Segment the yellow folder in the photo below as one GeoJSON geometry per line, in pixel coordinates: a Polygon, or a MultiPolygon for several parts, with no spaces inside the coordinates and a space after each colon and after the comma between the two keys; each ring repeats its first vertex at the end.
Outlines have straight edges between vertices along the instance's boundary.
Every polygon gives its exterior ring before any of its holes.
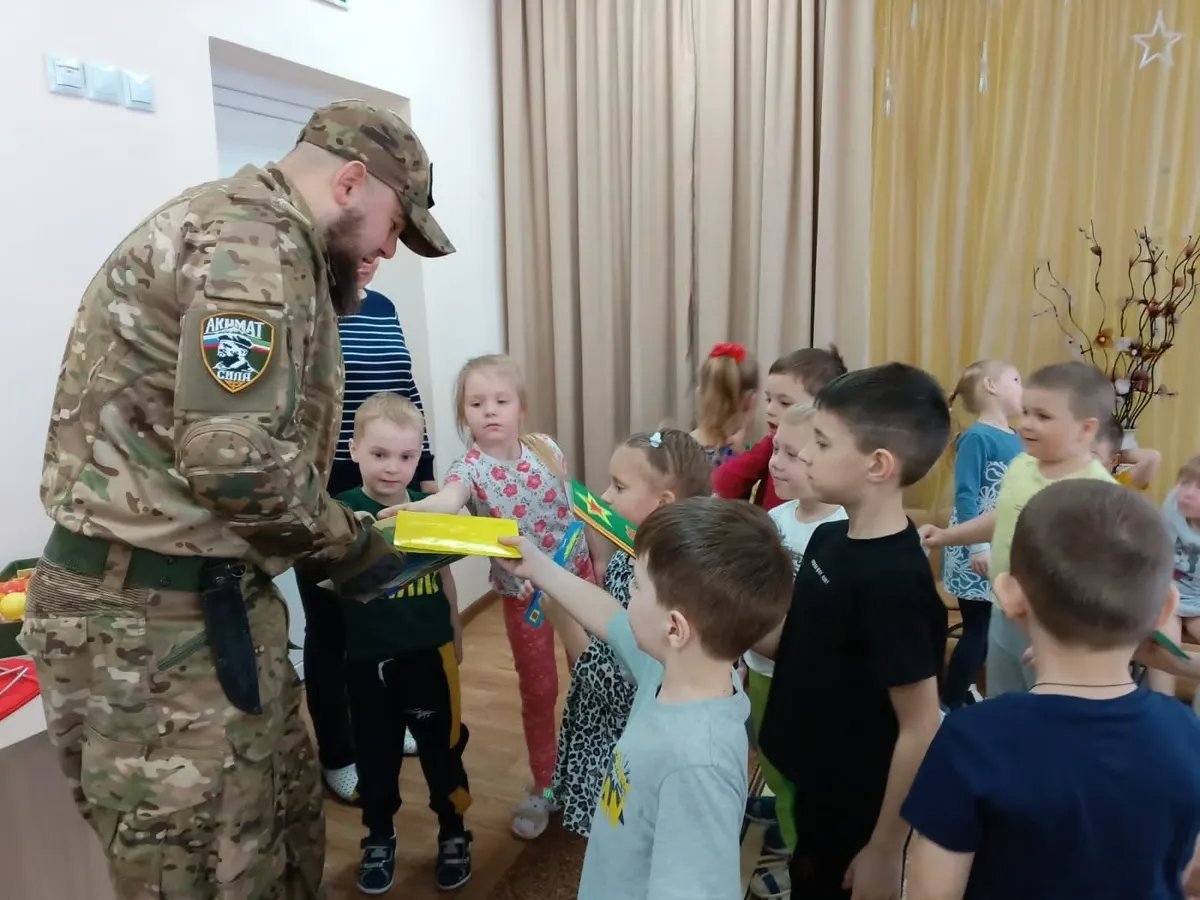
{"type": "MultiPolygon", "coordinates": [[[[519,533],[517,520],[403,511],[390,521],[394,524],[394,543],[396,547],[408,551],[428,553],[449,553],[467,556],[481,556],[517,559],[520,555],[516,548],[502,545],[497,541],[501,537],[517,537],[519,533]]],[[[384,519],[379,525],[391,524],[384,519]]]]}

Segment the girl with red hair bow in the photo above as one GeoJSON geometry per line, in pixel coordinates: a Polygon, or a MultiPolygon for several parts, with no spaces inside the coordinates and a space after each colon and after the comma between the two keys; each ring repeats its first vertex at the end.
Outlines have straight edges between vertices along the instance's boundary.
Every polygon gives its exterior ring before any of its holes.
{"type": "Polygon", "coordinates": [[[759,384],[757,363],[742,345],[734,343],[719,343],[714,346],[700,369],[697,399],[697,426],[692,435],[705,451],[714,466],[747,449],[746,431],[754,406],[759,384]]]}

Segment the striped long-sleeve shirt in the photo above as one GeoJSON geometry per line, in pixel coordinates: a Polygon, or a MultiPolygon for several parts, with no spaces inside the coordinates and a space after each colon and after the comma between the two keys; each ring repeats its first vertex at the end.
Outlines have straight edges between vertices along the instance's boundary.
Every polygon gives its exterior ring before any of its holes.
{"type": "MultiPolygon", "coordinates": [[[[412,372],[412,359],[393,304],[388,298],[377,292],[368,290],[358,314],[339,319],[338,325],[345,365],[345,395],[340,433],[335,455],[335,461],[346,463],[350,462],[348,442],[352,436],[355,413],[365,399],[380,391],[391,391],[406,397],[424,413],[422,402],[412,372]]],[[[436,480],[427,429],[423,437],[422,455],[414,477],[414,483],[436,480]]]]}

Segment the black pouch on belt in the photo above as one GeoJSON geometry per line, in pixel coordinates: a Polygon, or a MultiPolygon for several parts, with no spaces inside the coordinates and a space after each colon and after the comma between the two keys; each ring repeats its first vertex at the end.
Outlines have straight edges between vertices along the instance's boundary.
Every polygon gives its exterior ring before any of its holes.
{"type": "Polygon", "coordinates": [[[257,715],[262,713],[256,660],[246,607],[241,588],[241,579],[245,572],[245,564],[237,560],[209,559],[202,565],[200,576],[201,603],[210,647],[219,681],[228,700],[236,707],[244,712],[257,715]]]}

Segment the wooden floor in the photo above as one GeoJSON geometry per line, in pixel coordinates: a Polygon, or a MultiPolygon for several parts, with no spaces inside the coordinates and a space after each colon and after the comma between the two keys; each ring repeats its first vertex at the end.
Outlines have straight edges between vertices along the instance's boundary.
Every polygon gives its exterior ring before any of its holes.
{"type": "MultiPolygon", "coordinates": [[[[471,733],[464,759],[474,802],[465,819],[474,836],[472,882],[454,895],[465,900],[488,897],[524,845],[510,831],[511,812],[520,801],[530,780],[521,721],[517,681],[499,604],[491,603],[469,622],[464,634],[464,660],[461,671],[463,718],[471,733]]],[[[396,882],[386,897],[414,900],[448,896],[434,887],[433,865],[436,854],[437,821],[428,807],[428,793],[416,758],[406,758],[401,777],[402,808],[395,820],[398,840],[396,882]]],[[[364,834],[358,810],[332,801],[326,803],[327,824],[326,889],[329,900],[365,896],[356,890],[357,869],[361,854],[359,843],[364,834]]],[[[568,684],[564,657],[560,654],[560,708],[568,684]]]]}

